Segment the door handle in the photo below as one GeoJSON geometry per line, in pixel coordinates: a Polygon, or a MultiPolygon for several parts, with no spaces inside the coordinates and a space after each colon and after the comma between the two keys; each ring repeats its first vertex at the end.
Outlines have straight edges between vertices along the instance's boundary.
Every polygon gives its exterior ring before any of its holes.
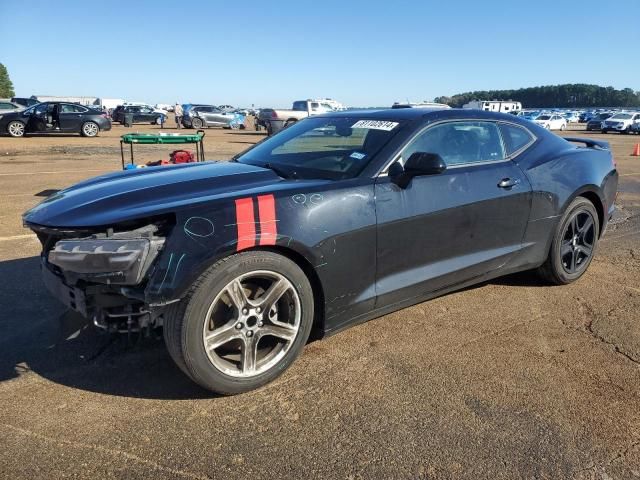
{"type": "Polygon", "coordinates": [[[497,187],[508,189],[513,187],[520,183],[520,180],[517,179],[513,180],[509,178],[504,178],[498,183],[497,187]]]}

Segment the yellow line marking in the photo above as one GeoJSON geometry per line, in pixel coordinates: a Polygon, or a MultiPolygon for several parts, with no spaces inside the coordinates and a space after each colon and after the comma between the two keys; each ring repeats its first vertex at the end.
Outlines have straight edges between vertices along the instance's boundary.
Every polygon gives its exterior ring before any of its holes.
{"type": "Polygon", "coordinates": [[[639,173],[633,173],[623,174],[619,174],[620,177],[633,176],[635,176],[640,175],[640,171],[639,173]]]}

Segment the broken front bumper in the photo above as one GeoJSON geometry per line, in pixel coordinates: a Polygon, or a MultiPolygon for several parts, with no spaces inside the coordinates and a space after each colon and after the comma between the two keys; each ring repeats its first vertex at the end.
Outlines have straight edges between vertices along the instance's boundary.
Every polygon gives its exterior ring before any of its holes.
{"type": "Polygon", "coordinates": [[[66,284],[63,279],[51,271],[47,266],[43,259],[41,263],[42,277],[43,281],[46,287],[52,294],[56,298],[69,308],[77,312],[86,318],[89,318],[91,313],[87,307],[87,298],[85,293],[82,289],[75,287],[71,287],[66,284]]]}

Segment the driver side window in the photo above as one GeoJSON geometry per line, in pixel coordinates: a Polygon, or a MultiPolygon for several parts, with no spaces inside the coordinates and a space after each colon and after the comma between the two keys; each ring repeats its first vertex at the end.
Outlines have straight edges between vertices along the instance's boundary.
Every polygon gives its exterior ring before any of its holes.
{"type": "Polygon", "coordinates": [[[448,166],[470,164],[481,162],[505,160],[505,152],[497,125],[491,122],[473,121],[457,121],[439,124],[427,129],[414,139],[403,152],[401,156],[401,161],[403,165],[414,152],[421,152],[439,154],[448,166]]]}

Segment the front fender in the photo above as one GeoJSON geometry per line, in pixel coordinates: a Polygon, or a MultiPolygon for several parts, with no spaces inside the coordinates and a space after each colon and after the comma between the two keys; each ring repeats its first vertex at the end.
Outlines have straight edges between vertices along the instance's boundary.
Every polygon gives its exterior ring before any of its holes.
{"type": "Polygon", "coordinates": [[[288,250],[300,257],[314,270],[326,298],[325,313],[337,323],[345,316],[361,313],[371,307],[375,298],[375,209],[372,185],[346,186],[329,191],[318,189],[294,192],[288,191],[261,193],[247,197],[230,199],[177,213],[175,226],[165,242],[165,247],[148,279],[145,291],[145,302],[155,305],[168,303],[181,299],[200,275],[218,260],[238,252],[259,248],[275,247],[284,253],[288,250]]]}

